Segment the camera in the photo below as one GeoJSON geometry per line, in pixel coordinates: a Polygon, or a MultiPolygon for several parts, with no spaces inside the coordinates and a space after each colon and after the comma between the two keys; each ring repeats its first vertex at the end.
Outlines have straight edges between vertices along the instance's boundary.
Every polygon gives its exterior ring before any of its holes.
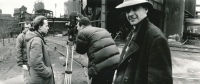
{"type": "Polygon", "coordinates": [[[69,20],[70,18],[70,25],[73,25],[71,26],[78,24],[76,23],[77,21],[76,17],[78,16],[74,16],[70,15],[69,20]]]}
{"type": "Polygon", "coordinates": [[[66,27],[68,28],[68,41],[70,41],[75,42],[77,33],[78,33],[77,26],[76,28],[77,23],[77,19],[75,18],[77,18],[77,14],[70,14],[69,18],[69,22],[66,23],[66,27]]]}

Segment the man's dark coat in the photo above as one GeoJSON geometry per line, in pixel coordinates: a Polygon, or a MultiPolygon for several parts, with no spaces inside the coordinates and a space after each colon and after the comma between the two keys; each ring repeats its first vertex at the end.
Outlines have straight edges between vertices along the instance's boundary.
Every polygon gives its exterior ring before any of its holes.
{"type": "Polygon", "coordinates": [[[172,70],[171,55],[169,47],[166,39],[162,32],[162,31],[150,22],[149,22],[148,18],[145,18],[136,26],[137,32],[133,38],[130,44],[130,48],[129,48],[126,53],[126,48],[130,38],[127,42],[123,50],[122,49],[121,60],[117,71],[117,75],[114,84],[172,84],[172,70]]]}

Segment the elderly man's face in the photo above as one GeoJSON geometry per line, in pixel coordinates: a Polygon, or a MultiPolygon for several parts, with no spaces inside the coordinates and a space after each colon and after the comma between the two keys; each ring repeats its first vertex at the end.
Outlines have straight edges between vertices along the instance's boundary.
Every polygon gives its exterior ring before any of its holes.
{"type": "Polygon", "coordinates": [[[139,23],[142,19],[146,17],[147,15],[148,10],[141,6],[132,6],[134,7],[130,7],[125,10],[126,15],[127,19],[130,23],[131,25],[135,25],[139,23]]]}

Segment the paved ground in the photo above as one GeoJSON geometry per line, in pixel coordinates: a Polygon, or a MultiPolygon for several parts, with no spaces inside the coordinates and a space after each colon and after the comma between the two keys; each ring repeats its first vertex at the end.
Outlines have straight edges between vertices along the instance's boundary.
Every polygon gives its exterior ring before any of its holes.
{"type": "MultiPolygon", "coordinates": [[[[15,41],[14,40],[12,44],[5,44],[8,45],[4,47],[0,47],[0,48],[2,52],[0,53],[2,60],[0,60],[0,84],[24,84],[23,81],[22,71],[20,67],[18,67],[16,63],[16,58],[15,60],[13,49],[14,51],[14,45],[15,41]],[[1,55],[4,54],[5,52],[5,55],[1,55]]],[[[55,79],[56,84],[61,84],[63,80],[64,76],[63,74],[64,70],[64,66],[63,65],[65,61],[65,58],[59,53],[48,47],[47,49],[48,49],[50,56],[53,68],[55,79]]],[[[75,63],[73,65],[72,82],[72,84],[87,84],[86,77],[85,77],[83,68],[79,65],[75,63]]],[[[73,56],[78,60],[86,60],[84,59],[78,55],[77,54],[73,56]]],[[[68,64],[69,65],[70,65],[69,61],[68,64]]]]}
{"type": "MultiPolygon", "coordinates": [[[[200,47],[189,45],[182,45],[184,46],[178,45],[179,46],[173,45],[169,45],[174,47],[170,47],[172,58],[172,62],[173,76],[173,80],[174,84],[199,84],[200,80],[200,58],[200,47]]],[[[46,39],[65,45],[67,38],[59,37],[50,37],[46,39]],[[58,41],[60,39],[63,41],[58,41]]],[[[120,51],[121,51],[124,45],[124,42],[118,41],[117,40],[118,47],[120,51]]]]}
{"type": "MultiPolygon", "coordinates": [[[[187,48],[183,47],[170,47],[171,51],[172,58],[173,80],[174,84],[199,84],[200,82],[200,57],[199,49],[198,48],[194,48],[190,46],[188,47],[187,45],[187,48]]],[[[13,53],[6,53],[4,52],[12,51],[12,47],[13,45],[12,43],[10,48],[5,47],[2,49],[0,47],[0,52],[1,56],[3,52],[4,55],[2,56],[4,57],[2,61],[0,64],[1,69],[0,70],[0,84],[1,84],[1,82],[5,84],[23,84],[23,80],[21,70],[18,66],[15,65],[16,61],[12,54],[13,53]]],[[[63,75],[62,75],[64,68],[63,66],[64,60],[63,56],[56,52],[52,49],[48,48],[50,49],[48,49],[51,55],[51,58],[54,71],[55,75],[56,84],[60,84],[62,81],[63,75]]],[[[75,63],[74,62],[73,70],[72,83],[75,84],[86,84],[86,77],[85,77],[83,68],[79,65],[75,63]]],[[[47,37],[49,38],[44,38],[46,39],[54,42],[58,44],[48,44],[53,46],[51,47],[53,48],[61,44],[62,45],[66,45],[67,37],[47,37]]],[[[82,56],[78,55],[80,54],[75,53],[74,58],[76,60],[80,61],[85,65],[87,65],[87,60],[88,60],[86,55],[82,56]]],[[[118,47],[120,51],[121,51],[124,45],[123,42],[120,42],[118,41],[119,46],[118,47]]],[[[60,49],[61,52],[64,52],[63,49],[60,49]]]]}

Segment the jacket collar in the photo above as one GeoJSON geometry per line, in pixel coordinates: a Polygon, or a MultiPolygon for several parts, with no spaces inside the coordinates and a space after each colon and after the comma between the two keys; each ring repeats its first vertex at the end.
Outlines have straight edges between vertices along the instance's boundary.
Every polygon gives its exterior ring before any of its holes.
{"type": "Polygon", "coordinates": [[[83,27],[83,29],[89,27],[93,27],[90,25],[83,27]]]}
{"type": "Polygon", "coordinates": [[[148,29],[148,27],[147,26],[149,21],[148,18],[144,18],[137,26],[136,24],[136,33],[132,40],[131,41],[131,45],[128,51],[126,52],[125,53],[126,49],[124,49],[128,46],[126,42],[126,44],[121,55],[122,55],[123,58],[122,59],[120,63],[120,64],[123,63],[124,59],[125,60],[134,53],[137,52],[142,45],[142,44],[144,41],[144,36],[146,35],[144,35],[148,29]]]}
{"type": "Polygon", "coordinates": [[[45,39],[44,41],[44,36],[38,31],[34,31],[35,35],[36,34],[38,35],[35,37],[40,37],[46,45],[45,39]]]}
{"type": "Polygon", "coordinates": [[[137,37],[142,38],[140,37],[144,35],[143,31],[144,33],[148,28],[146,26],[149,21],[147,17],[146,17],[140,22],[138,22],[140,23],[136,25],[136,29],[137,33],[136,34],[133,38],[133,40],[134,40],[138,39],[139,38],[137,37]]]}

